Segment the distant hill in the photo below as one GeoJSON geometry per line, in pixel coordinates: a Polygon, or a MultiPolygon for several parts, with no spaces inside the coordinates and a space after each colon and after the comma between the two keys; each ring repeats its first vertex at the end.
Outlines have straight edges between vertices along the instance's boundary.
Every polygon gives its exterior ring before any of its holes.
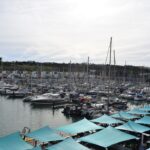
{"type": "MultiPolygon", "coordinates": [[[[6,62],[2,62],[2,66],[3,70],[11,71],[15,70],[24,71],[24,70],[29,71],[50,71],[65,72],[69,72],[70,68],[70,64],[64,63],[46,62],[42,63],[33,61],[24,61],[20,62],[18,61],[12,62],[8,62],[4,61],[6,62]]],[[[117,66],[112,65],[111,68],[111,76],[119,76],[117,77],[123,76],[128,77],[132,77],[136,78],[142,76],[148,76],[146,75],[150,74],[150,69],[149,67],[133,66],[128,66],[130,65],[125,66],[121,66],[117,65],[117,66]]],[[[104,76],[108,76],[108,65],[100,64],[89,64],[89,74],[94,74],[104,76]]],[[[87,72],[87,64],[85,63],[74,63],[72,64],[71,65],[71,71],[74,72],[87,72]]]]}

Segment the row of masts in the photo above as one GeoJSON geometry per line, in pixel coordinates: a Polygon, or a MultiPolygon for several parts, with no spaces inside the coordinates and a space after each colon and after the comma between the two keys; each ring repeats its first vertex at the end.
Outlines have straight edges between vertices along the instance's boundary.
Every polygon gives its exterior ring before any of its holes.
{"type": "MultiPolygon", "coordinates": [[[[105,64],[105,66],[107,62],[107,58],[109,54],[109,69],[108,84],[108,95],[107,108],[107,112],[109,112],[109,108],[110,94],[109,95],[110,90],[111,78],[111,69],[112,55],[112,38],[111,36],[110,41],[109,47],[108,51],[105,64]]],[[[89,85],[89,63],[90,59],[88,55],[87,64],[87,82],[89,85]]],[[[114,51],[114,78],[115,76],[115,67],[116,63],[115,50],[114,51]]],[[[70,62],[69,68],[70,78],[70,84],[71,82],[71,60],[70,62]]]]}
{"type": "MultiPolygon", "coordinates": [[[[114,60],[112,65],[112,36],[110,39],[109,47],[105,63],[104,68],[100,73],[102,73],[102,74],[98,76],[104,76],[103,78],[107,79],[105,81],[111,82],[109,81],[113,79],[115,81],[117,80],[116,71],[116,57],[115,50],[113,50],[113,56],[114,60]],[[107,60],[109,57],[109,61],[107,60]],[[108,61],[108,66],[107,64],[108,61]],[[104,75],[103,73],[104,71],[104,75]]],[[[84,73],[84,81],[82,82],[88,82],[86,83],[90,84],[90,76],[89,78],[90,72],[90,67],[89,69],[90,63],[90,58],[88,55],[87,62],[86,69],[85,67],[83,71],[84,73]]],[[[69,83],[70,85],[74,77],[71,76],[73,76],[73,72],[74,68],[72,70],[72,62],[70,61],[68,69],[69,75],[69,83]]],[[[126,82],[126,71],[127,73],[126,66],[126,61],[125,64],[123,74],[124,74],[123,77],[123,82],[126,82]]],[[[3,67],[2,58],[1,59],[1,72],[3,71],[3,67]]],[[[40,66],[40,71],[44,70],[42,64],[42,62],[40,66]]],[[[144,80],[144,74],[142,79],[144,80]]],[[[42,77],[41,79],[41,84],[42,82],[42,77]]],[[[76,80],[77,82],[77,79],[76,80]]]]}

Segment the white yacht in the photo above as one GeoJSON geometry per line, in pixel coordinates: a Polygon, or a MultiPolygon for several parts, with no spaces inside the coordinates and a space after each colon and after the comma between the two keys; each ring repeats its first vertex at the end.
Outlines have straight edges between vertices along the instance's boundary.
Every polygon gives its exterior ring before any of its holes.
{"type": "Polygon", "coordinates": [[[34,96],[32,97],[31,101],[32,105],[51,105],[60,104],[68,101],[69,99],[69,95],[65,93],[59,93],[61,94],[57,93],[58,94],[50,93],[45,93],[45,94],[34,96]]]}

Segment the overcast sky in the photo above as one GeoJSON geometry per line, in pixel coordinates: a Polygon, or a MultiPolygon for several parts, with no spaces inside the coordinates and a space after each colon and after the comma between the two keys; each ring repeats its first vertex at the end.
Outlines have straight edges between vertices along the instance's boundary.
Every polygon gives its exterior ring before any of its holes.
{"type": "Polygon", "coordinates": [[[150,0],[0,0],[0,56],[2,56],[4,61],[19,60],[17,61],[28,60],[58,62],[68,62],[72,59],[72,62],[85,62],[89,55],[91,63],[104,63],[106,58],[110,37],[113,37],[112,49],[116,51],[116,60],[117,64],[125,65],[125,60],[127,64],[145,66],[150,66],[150,0]]]}

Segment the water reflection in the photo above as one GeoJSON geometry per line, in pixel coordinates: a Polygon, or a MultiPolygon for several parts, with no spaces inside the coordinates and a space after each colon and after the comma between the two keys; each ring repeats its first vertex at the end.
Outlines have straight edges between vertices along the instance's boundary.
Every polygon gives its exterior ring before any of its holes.
{"type": "MultiPolygon", "coordinates": [[[[33,107],[29,104],[31,103],[25,103],[21,100],[23,99],[8,99],[5,97],[0,97],[0,136],[6,135],[19,130],[21,131],[25,126],[31,128],[29,129],[34,130],[44,126],[48,125],[55,128],[56,127],[71,123],[80,119],[82,118],[72,118],[68,116],[64,116],[61,109],[52,110],[51,108],[41,108],[33,107]]],[[[129,110],[138,106],[139,107],[143,106],[148,103],[142,102],[137,102],[129,101],[128,104],[129,110]]]]}
{"type": "Polygon", "coordinates": [[[67,124],[72,123],[72,118],[64,116],[61,109],[53,111],[51,108],[43,108],[45,109],[39,108],[32,108],[32,106],[28,103],[22,103],[24,102],[20,99],[8,99],[5,97],[0,97],[0,136],[2,136],[16,131],[21,130],[26,126],[34,130],[44,126],[48,125],[51,127],[56,127],[67,124]]]}

